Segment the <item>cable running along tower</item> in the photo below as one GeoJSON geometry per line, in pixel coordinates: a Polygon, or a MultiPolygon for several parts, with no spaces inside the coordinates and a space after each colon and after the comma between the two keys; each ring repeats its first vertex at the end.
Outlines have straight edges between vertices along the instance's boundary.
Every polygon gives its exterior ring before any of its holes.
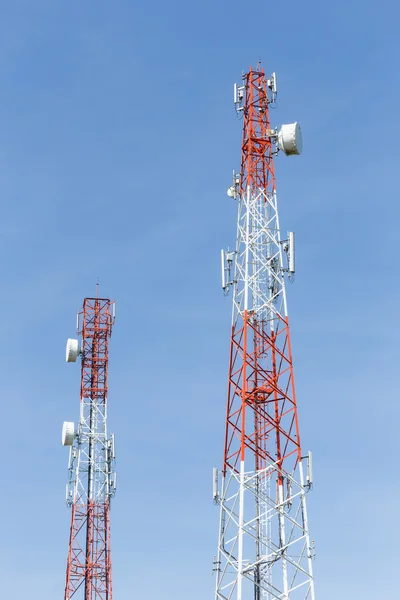
{"type": "Polygon", "coordinates": [[[77,318],[77,331],[81,338],[80,342],[76,339],[68,339],[66,351],[66,362],[75,362],[79,355],[81,359],[80,420],[76,431],[73,423],[65,422],[63,426],[62,439],[63,445],[70,446],[69,473],[67,488],[67,503],[72,509],[68,559],[64,600],[112,600],[111,556],[110,551],[110,500],[115,494],[116,486],[114,436],[107,437],[108,344],[115,318],[115,304],[108,299],[95,297],[85,299],[77,318]]]}
{"type": "Polygon", "coordinates": [[[303,457],[300,442],[285,287],[285,279],[294,275],[294,234],[290,233],[282,239],[279,223],[273,158],[281,149],[287,156],[301,153],[301,132],[298,124],[283,125],[280,130],[271,128],[268,108],[276,102],[276,74],[267,79],[260,65],[243,75],[243,83],[234,87],[235,110],[244,118],[240,175],[233,174],[233,183],[227,194],[238,201],[237,237],[235,251],[222,251],[222,286],[226,294],[232,287],[233,305],[223,467],[221,473],[214,469],[214,500],[220,507],[218,553],[214,560],[216,576],[216,600],[315,600],[312,570],[313,549],[310,543],[306,506],[306,493],[312,486],[311,453],[303,457]]]}

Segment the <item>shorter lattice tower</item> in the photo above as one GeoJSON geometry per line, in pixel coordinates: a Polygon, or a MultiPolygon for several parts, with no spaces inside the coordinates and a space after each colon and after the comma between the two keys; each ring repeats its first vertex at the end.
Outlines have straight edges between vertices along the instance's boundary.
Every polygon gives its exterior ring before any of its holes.
{"type": "Polygon", "coordinates": [[[65,422],[62,431],[62,444],[70,447],[69,466],[69,475],[66,493],[67,504],[72,508],[69,547],[64,600],[112,600],[112,587],[110,541],[110,499],[115,495],[116,485],[114,435],[107,435],[108,344],[115,318],[115,304],[108,299],[96,297],[85,299],[77,318],[77,332],[81,339],[67,339],[66,362],[75,362],[80,355],[81,366],[80,419],[76,430],[73,422],[65,422]]]}

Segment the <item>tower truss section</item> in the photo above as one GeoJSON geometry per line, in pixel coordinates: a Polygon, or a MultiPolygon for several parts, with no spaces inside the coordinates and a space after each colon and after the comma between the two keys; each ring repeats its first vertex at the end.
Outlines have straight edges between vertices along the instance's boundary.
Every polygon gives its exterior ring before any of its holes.
{"type": "Polygon", "coordinates": [[[116,490],[114,435],[108,435],[107,428],[108,366],[108,346],[115,318],[115,305],[108,298],[85,298],[77,320],[77,330],[81,340],[68,339],[66,357],[67,362],[75,362],[77,358],[81,358],[80,416],[76,431],[74,424],[69,422],[64,423],[62,441],[64,445],[70,446],[69,473],[66,496],[68,504],[71,508],[71,523],[64,600],[112,600],[111,552],[110,545],[110,501],[116,490]]]}
{"type": "Polygon", "coordinates": [[[312,486],[311,453],[304,457],[301,450],[285,284],[285,279],[294,275],[294,234],[281,235],[279,220],[274,168],[274,157],[281,149],[286,155],[301,154],[301,132],[298,124],[283,125],[280,130],[271,128],[269,110],[276,100],[276,74],[267,78],[263,69],[259,66],[245,74],[241,85],[235,85],[234,99],[237,112],[243,117],[243,131],[240,175],[235,174],[228,195],[238,201],[237,239],[234,251],[222,251],[222,285],[225,292],[232,291],[233,303],[223,464],[221,472],[214,471],[214,499],[220,508],[218,551],[214,561],[216,576],[216,600],[314,600],[313,549],[310,541],[306,505],[306,494],[312,486]]]}

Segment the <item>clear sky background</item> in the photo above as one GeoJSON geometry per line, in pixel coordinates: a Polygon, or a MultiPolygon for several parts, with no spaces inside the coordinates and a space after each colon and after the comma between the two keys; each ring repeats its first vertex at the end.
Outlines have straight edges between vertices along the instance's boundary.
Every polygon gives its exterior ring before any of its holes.
{"type": "Polygon", "coordinates": [[[0,3],[0,190],[1,372],[2,476],[0,544],[0,596],[6,600],[54,600],[63,598],[70,512],[64,504],[68,451],[61,446],[61,421],[79,419],[79,365],[64,364],[65,340],[75,334],[75,315],[84,297],[93,295],[99,278],[101,294],[117,300],[117,319],[110,349],[109,426],[116,435],[118,487],[112,510],[114,600],[212,600],[213,592],[212,560],[217,546],[218,509],[212,505],[212,467],[221,465],[231,304],[221,293],[219,251],[235,240],[236,205],[226,194],[233,168],[239,168],[241,128],[232,104],[232,84],[260,57],[267,72],[277,71],[279,96],[272,124],[301,121],[305,150],[300,158],[277,157],[276,170],[281,226],[297,233],[297,282],[287,288],[303,446],[314,451],[315,488],[308,498],[311,533],[316,545],[315,569],[317,600],[395,598],[398,591],[399,405],[399,106],[399,10],[396,2],[292,2],[231,1],[171,2],[15,0],[0,3]]]}

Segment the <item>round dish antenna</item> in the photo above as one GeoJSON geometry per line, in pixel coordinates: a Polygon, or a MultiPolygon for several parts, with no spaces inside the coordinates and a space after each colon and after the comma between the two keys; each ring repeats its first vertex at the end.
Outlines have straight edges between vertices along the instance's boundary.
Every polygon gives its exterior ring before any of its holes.
{"type": "Polygon", "coordinates": [[[75,426],[73,422],[65,422],[63,423],[62,432],[62,445],[65,446],[72,446],[74,438],[75,438],[75,426]]]}
{"type": "Polygon", "coordinates": [[[278,145],[281,150],[288,156],[293,155],[300,155],[302,151],[302,136],[301,129],[299,123],[295,122],[296,123],[282,125],[278,135],[278,145]]]}
{"type": "Polygon", "coordinates": [[[80,349],[78,340],[76,339],[69,339],[67,340],[66,349],[66,362],[76,362],[76,360],[80,353],[80,349]]]}
{"type": "Polygon", "coordinates": [[[236,191],[235,186],[230,186],[227,191],[227,195],[231,198],[235,198],[236,194],[236,191]]]}

